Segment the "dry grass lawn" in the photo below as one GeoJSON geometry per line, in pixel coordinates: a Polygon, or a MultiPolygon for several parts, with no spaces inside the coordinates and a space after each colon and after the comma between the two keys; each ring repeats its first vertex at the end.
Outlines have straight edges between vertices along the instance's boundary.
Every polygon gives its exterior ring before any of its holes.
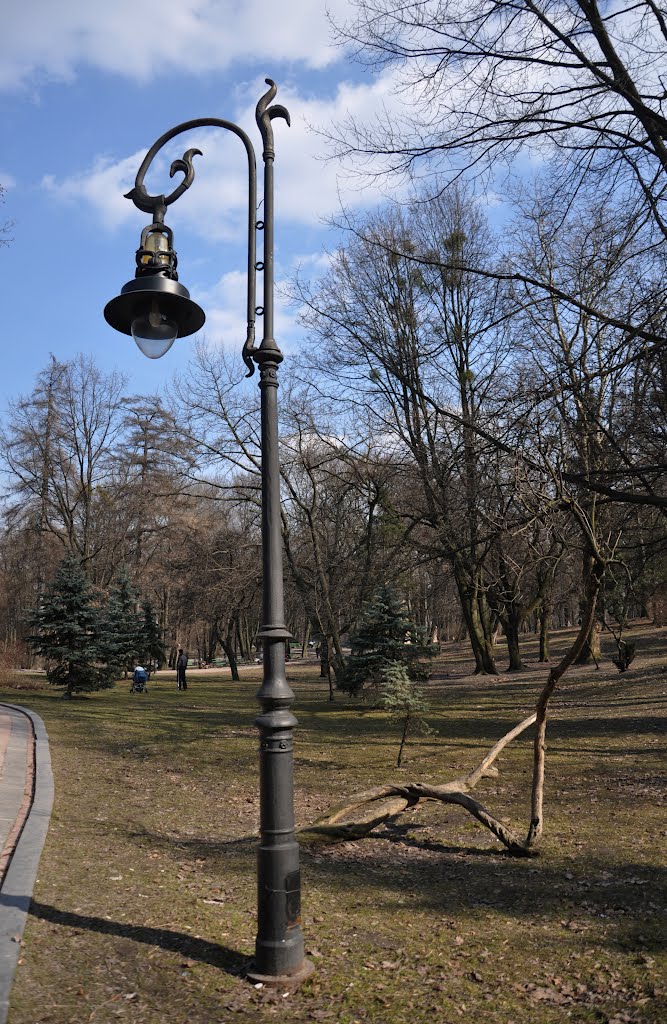
{"type": "MultiPolygon", "coordinates": [[[[639,655],[623,676],[606,659],[600,667],[574,669],[555,696],[549,729],[543,855],[535,860],[511,859],[496,840],[461,809],[428,803],[360,842],[302,851],[304,933],[317,974],[296,994],[256,990],[238,976],[253,949],[255,926],[254,846],[257,817],[256,667],[242,670],[242,682],[234,685],[225,671],[190,671],[188,692],[177,692],[172,672],[158,675],[146,696],[129,694],[128,685],[68,702],[24,672],[0,691],[0,698],[28,706],[42,716],[49,732],[57,796],[13,993],[9,1024],[210,1024],[269,1020],[438,1024],[479,1019],[488,1024],[548,1024],[564,1021],[634,1024],[667,1020],[665,969],[665,716],[667,705],[667,632],[643,624],[633,627],[639,655]]],[[[528,646],[528,669],[522,674],[476,679],[464,648],[446,645],[429,684],[433,734],[410,741],[400,773],[394,768],[399,735],[397,726],[363,704],[340,697],[331,704],[314,662],[292,662],[288,672],[297,696],[296,807],[299,825],[311,820],[346,794],[390,780],[445,781],[474,766],[496,739],[531,710],[545,670],[528,646]]],[[[531,729],[502,754],[498,778],[486,780],[475,791],[489,808],[524,831],[528,826],[531,729]]],[[[555,635],[556,653],[569,634],[555,635]]]]}

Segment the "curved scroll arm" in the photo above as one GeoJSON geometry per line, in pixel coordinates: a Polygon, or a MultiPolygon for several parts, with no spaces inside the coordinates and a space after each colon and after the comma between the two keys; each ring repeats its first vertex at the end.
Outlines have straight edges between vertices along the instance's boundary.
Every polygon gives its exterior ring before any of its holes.
{"type": "Polygon", "coordinates": [[[264,190],[263,195],[265,220],[264,243],[264,273],[263,277],[264,289],[263,335],[256,359],[278,362],[282,360],[282,356],[273,336],[274,322],[274,200],[273,169],[275,154],[271,122],[274,118],[283,117],[290,125],[290,115],[284,106],[270,104],[278,90],[273,80],[266,78],[269,89],[259,100],[256,107],[256,119],[263,142],[264,178],[264,190]]]}
{"type": "MultiPolygon", "coordinates": [[[[137,173],[133,189],[125,195],[141,210],[151,215],[154,223],[163,225],[167,207],[177,200],[190,186],[194,179],[194,155],[202,155],[200,149],[188,149],[182,158],[173,161],[170,170],[171,178],[179,171],[185,176],[169,195],[150,196],[144,185],[144,178],[155,156],[170,140],[187,131],[203,127],[219,127],[231,132],[241,139],[247,153],[249,182],[248,209],[247,319],[247,334],[241,355],[249,371],[247,376],[251,376],[255,369],[251,354],[254,348],[256,304],[256,226],[257,190],[256,159],[253,144],[243,129],[231,122],[218,118],[201,118],[185,122],[164,133],[148,151],[137,173]]],[[[268,117],[279,116],[267,110],[268,117]]]]}
{"type": "Polygon", "coordinates": [[[271,102],[277,93],[277,86],[272,79],[266,77],[265,81],[270,87],[266,94],[259,99],[256,108],[256,119],[262,138],[264,146],[264,159],[274,159],[273,131],[271,125],[271,120],[281,116],[291,127],[291,121],[289,113],[283,105],[277,104],[270,106],[271,102]]]}
{"type": "Polygon", "coordinates": [[[170,195],[150,196],[145,188],[143,181],[144,175],[152,159],[144,162],[138,174],[133,189],[124,196],[131,199],[138,208],[144,212],[152,214],[155,223],[163,223],[166,212],[166,208],[178,199],[190,186],[194,180],[195,175],[193,161],[194,155],[202,155],[202,151],[195,147],[186,151],[183,157],[172,162],[170,169],[170,178],[174,176],[179,170],[183,172],[184,178],[170,195]]]}

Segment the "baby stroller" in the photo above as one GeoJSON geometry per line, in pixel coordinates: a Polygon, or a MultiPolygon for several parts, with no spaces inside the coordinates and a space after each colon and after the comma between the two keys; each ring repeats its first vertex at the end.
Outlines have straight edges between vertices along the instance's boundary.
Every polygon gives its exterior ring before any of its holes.
{"type": "Polygon", "coordinates": [[[147,685],[148,675],[146,669],[141,666],[137,666],[134,671],[130,688],[130,693],[147,693],[147,685]]]}

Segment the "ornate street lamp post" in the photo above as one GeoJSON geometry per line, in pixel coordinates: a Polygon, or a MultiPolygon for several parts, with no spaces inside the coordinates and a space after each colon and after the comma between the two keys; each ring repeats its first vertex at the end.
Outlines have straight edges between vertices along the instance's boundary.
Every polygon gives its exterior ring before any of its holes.
{"type": "Polygon", "coordinates": [[[177,337],[187,337],[201,328],[206,317],[178,279],[172,231],[164,222],[167,208],[189,188],[194,178],[193,158],[202,151],[193,148],[171,164],[170,175],[183,172],[183,179],[169,196],[149,196],[142,181],[157,152],[169,141],[189,129],[218,126],[235,134],[244,143],[249,169],[247,334],[242,355],[251,376],[257,363],[260,371],[261,415],[263,614],[259,634],[263,651],[263,680],[257,696],[262,711],[256,720],[260,737],[260,840],[258,850],[258,924],[255,959],[249,974],[252,980],[284,985],[300,983],[313,969],[305,958],[300,921],[299,851],[294,832],[293,791],[293,728],[297,723],[290,709],[295,697],[285,677],[285,644],[290,637],[284,619],[277,391],[277,369],[283,357],[273,337],[274,283],[273,244],[273,175],[274,153],[272,119],[282,118],[291,123],[285,107],[271,104],[277,90],[272,80],[265,79],[270,88],[257,104],[256,118],[263,142],[264,182],[264,221],[256,221],[257,193],[255,150],[247,134],[237,125],[215,117],[188,121],[166,132],[152,145],[139,169],[134,188],[127,195],[139,209],[152,216],[152,223],[143,230],[136,257],[136,275],[103,310],[110,326],[133,337],[143,352],[152,359],[162,356],[177,337]],[[263,307],[256,307],[256,271],[263,272],[263,307]],[[264,231],[263,262],[256,261],[256,231],[264,231]],[[255,317],[263,314],[263,339],[255,348],[255,317]]]}

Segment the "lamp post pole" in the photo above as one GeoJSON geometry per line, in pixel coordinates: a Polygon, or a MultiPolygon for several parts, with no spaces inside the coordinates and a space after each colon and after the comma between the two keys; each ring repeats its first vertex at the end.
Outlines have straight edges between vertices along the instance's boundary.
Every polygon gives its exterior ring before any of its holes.
{"type": "Polygon", "coordinates": [[[260,832],[257,863],[258,913],[255,959],[247,975],[255,982],[295,986],[311,974],[313,966],[304,957],[304,945],[300,922],[300,890],[299,851],[295,833],[293,802],[293,727],[298,723],[290,710],[295,698],[285,676],[285,645],[291,638],[284,621],[284,612],[278,423],[278,367],[284,358],[273,336],[274,293],[273,118],[290,119],[285,107],[271,104],[277,89],[268,78],[269,91],[257,103],[256,119],[263,143],[264,187],[264,221],[256,221],[256,162],[252,143],[242,128],[218,118],[197,119],[177,126],[160,137],[146,155],[128,198],[142,211],[152,214],[153,222],[142,233],[135,276],[105,308],[106,321],[125,334],[132,334],[142,350],[154,359],[167,351],[176,337],[190,335],[201,328],[205,316],[178,280],[171,230],[163,223],[167,209],[194,181],[193,157],[202,152],[193,148],[171,164],[171,176],[179,170],[185,176],[169,196],[149,196],[142,182],[156,153],[174,137],[192,128],[221,127],[233,133],[244,143],[248,161],[248,328],[242,355],[251,375],[259,366],[261,401],[262,580],[262,622],[257,637],[262,642],[263,678],[257,697],[261,710],[255,722],[259,730],[260,832]],[[256,271],[263,273],[263,307],[256,307],[256,271]],[[256,262],[256,232],[263,229],[264,243],[263,262],[256,262]],[[260,346],[255,347],[255,315],[263,315],[263,336],[260,346]]]}
{"type": "Polygon", "coordinates": [[[295,697],[285,676],[285,646],[291,636],[284,623],[284,607],[278,426],[278,367],[283,357],[273,337],[274,315],[274,245],[273,174],[274,156],[271,108],[261,110],[258,106],[257,119],[263,141],[264,187],[264,282],[263,339],[253,358],[260,368],[261,419],[263,616],[258,638],[262,640],[263,680],[257,696],[262,711],[256,720],[260,736],[260,842],[258,850],[258,927],[254,968],[250,977],[262,981],[296,972],[302,978],[312,972],[311,964],[304,959],[303,937],[300,926],[300,886],[299,851],[295,833],[293,802],[293,729],[297,722],[290,709],[295,697]]]}

